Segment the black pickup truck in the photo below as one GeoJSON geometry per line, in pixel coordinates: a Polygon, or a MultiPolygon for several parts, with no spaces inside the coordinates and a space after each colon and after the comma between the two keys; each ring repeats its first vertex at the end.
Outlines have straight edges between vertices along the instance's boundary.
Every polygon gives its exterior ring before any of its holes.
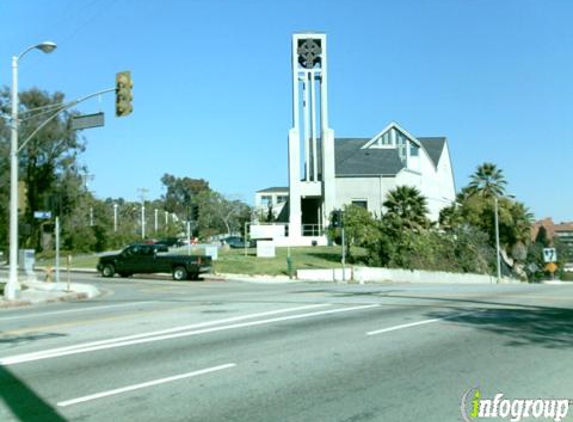
{"type": "Polygon", "coordinates": [[[211,269],[211,257],[207,256],[189,255],[178,255],[158,254],[158,247],[152,244],[133,244],[124,248],[119,254],[107,255],[100,257],[97,268],[103,277],[112,277],[117,273],[123,277],[127,277],[133,274],[140,273],[171,273],[174,280],[198,279],[200,273],[208,273],[211,269]]]}

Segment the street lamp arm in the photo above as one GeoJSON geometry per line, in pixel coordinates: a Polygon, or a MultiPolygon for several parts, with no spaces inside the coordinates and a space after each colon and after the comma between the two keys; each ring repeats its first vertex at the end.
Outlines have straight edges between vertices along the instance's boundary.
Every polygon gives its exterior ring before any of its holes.
{"type": "Polygon", "coordinates": [[[62,107],[58,110],[35,129],[17,149],[16,154],[20,152],[35,135],[43,128],[49,123],[55,119],[60,113],[86,100],[99,95],[110,92],[115,91],[115,88],[108,88],[79,98],[61,106],[62,107]]]}
{"type": "Polygon", "coordinates": [[[16,56],[14,56],[18,62],[25,54],[26,54],[30,51],[37,48],[37,45],[34,45],[27,48],[19,54],[16,56]]]}
{"type": "Polygon", "coordinates": [[[26,54],[30,51],[34,49],[38,49],[44,52],[45,53],[50,53],[57,48],[56,44],[50,41],[46,41],[44,42],[30,46],[23,51],[18,55],[14,57],[16,61],[18,61],[26,54]]]}

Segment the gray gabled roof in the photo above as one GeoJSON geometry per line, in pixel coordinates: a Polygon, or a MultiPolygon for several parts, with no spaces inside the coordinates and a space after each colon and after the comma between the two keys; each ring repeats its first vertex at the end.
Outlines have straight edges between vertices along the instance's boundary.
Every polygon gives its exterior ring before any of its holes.
{"type": "Polygon", "coordinates": [[[417,138],[427,152],[436,167],[437,167],[439,162],[446,143],[446,137],[417,137],[417,138]]]}
{"type": "Polygon", "coordinates": [[[337,138],[335,141],[335,176],[383,175],[396,175],[404,166],[401,160],[396,149],[361,149],[370,139],[368,138],[337,138]]]}

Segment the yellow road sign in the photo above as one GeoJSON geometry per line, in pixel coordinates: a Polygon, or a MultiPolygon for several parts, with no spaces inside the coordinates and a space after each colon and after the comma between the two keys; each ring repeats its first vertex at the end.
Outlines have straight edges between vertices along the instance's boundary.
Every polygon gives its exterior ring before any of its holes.
{"type": "Polygon", "coordinates": [[[546,264],[545,268],[548,272],[553,273],[557,270],[558,267],[557,266],[554,262],[550,262],[546,264]]]}

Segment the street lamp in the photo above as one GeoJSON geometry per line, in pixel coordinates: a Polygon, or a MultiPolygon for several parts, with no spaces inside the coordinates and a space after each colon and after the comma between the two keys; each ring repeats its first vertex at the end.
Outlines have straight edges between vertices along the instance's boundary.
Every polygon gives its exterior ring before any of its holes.
{"type": "MultiPolygon", "coordinates": [[[[497,282],[499,284],[501,281],[501,255],[500,246],[499,227],[498,204],[498,198],[496,195],[494,198],[494,205],[495,227],[496,253],[497,282]]],[[[515,195],[509,193],[507,196],[509,198],[515,198],[515,195]]]]}
{"type": "Polygon", "coordinates": [[[17,292],[20,288],[18,280],[17,267],[18,241],[18,104],[18,62],[25,54],[34,49],[38,49],[45,53],[50,53],[56,49],[56,44],[49,41],[48,41],[29,47],[17,56],[12,56],[12,88],[11,139],[10,164],[10,251],[9,275],[4,294],[7,300],[15,300],[17,292]]]}

